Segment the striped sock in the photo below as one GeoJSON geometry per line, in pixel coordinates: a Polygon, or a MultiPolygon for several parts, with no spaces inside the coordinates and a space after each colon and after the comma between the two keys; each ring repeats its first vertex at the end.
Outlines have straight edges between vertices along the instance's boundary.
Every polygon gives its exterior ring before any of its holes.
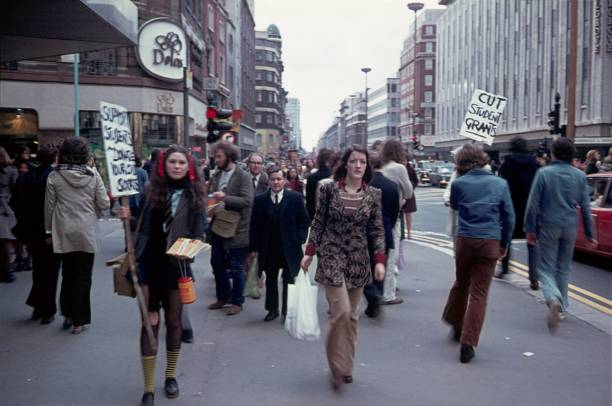
{"type": "Polygon", "coordinates": [[[165,377],[168,378],[176,378],[176,367],[180,352],[180,348],[176,350],[167,350],[167,361],[165,373],[165,377]]]}
{"type": "Polygon", "coordinates": [[[151,356],[141,356],[141,360],[142,364],[144,379],[144,392],[147,393],[147,392],[154,393],[155,391],[155,368],[156,356],[155,355],[151,356]]]}

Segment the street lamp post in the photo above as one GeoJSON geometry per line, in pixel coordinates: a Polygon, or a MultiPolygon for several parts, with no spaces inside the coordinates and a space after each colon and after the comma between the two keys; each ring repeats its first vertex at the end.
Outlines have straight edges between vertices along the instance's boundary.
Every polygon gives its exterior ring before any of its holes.
{"type": "Polygon", "coordinates": [[[418,2],[411,2],[406,5],[410,10],[414,11],[414,41],[413,64],[413,70],[412,68],[413,76],[413,104],[412,108],[413,112],[413,123],[412,127],[413,131],[413,135],[414,135],[416,139],[416,125],[415,114],[418,114],[416,92],[416,88],[415,84],[416,80],[416,70],[417,48],[417,12],[424,8],[424,3],[418,2]]]}
{"type": "Polygon", "coordinates": [[[365,133],[363,141],[363,147],[367,149],[368,129],[368,92],[367,75],[371,70],[371,68],[367,67],[365,67],[360,70],[365,73],[365,133]]]}

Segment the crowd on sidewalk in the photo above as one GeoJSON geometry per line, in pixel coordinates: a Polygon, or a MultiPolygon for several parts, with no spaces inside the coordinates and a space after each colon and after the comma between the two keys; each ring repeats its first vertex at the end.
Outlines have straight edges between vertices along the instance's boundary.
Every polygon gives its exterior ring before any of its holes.
{"type": "MultiPolygon", "coordinates": [[[[328,304],[329,326],[325,346],[334,389],[352,382],[361,295],[366,296],[366,316],[376,318],[382,305],[402,305],[397,280],[407,272],[401,240],[410,236],[411,216],[417,209],[414,191],[418,181],[402,143],[396,139],[375,143],[369,150],[355,145],[341,152],[322,149],[314,160],[300,159],[293,150],[287,160],[268,162],[257,152],[240,162],[238,147],[223,140],[213,145],[211,161],[197,162],[186,148],[176,145],[157,152],[144,164],[138,160],[139,195],[131,197],[129,206],[116,209],[118,217],[132,220],[138,275],[155,341],[163,310],[166,329],[166,363],[164,391],[168,398],[178,397],[177,366],[182,342],[194,341],[189,318],[179,296],[178,281],[181,275],[193,276],[189,264],[185,268],[165,252],[179,238],[207,240],[211,246],[211,266],[216,288],[216,299],[207,309],[225,311],[228,316],[240,315],[247,296],[259,298],[265,285],[264,323],[287,317],[288,287],[300,272],[308,272],[314,256],[318,256],[314,279],[323,287],[328,304]],[[282,292],[279,296],[278,277],[282,280],[282,292]]],[[[571,142],[563,137],[553,141],[551,161],[544,167],[528,151],[524,138],[516,137],[496,176],[491,171],[488,156],[479,145],[468,143],[454,151],[455,172],[445,195],[454,247],[456,278],[441,316],[451,327],[451,337],[460,343],[460,361],[467,364],[474,358],[485,317],[488,292],[493,277],[507,274],[512,239],[526,237],[529,249],[529,277],[532,290],[541,288],[549,310],[546,324],[554,334],[569,304],[567,290],[571,259],[580,212],[587,241],[596,243],[590,213],[590,197],[585,173],[574,166],[575,151],[571,142]],[[501,271],[495,276],[497,261],[501,260],[501,271]]],[[[33,285],[26,302],[33,308],[32,318],[49,325],[56,315],[56,291],[61,268],[60,305],[64,328],[79,335],[91,321],[90,290],[94,255],[98,249],[96,237],[97,221],[112,204],[85,141],[70,137],[58,149],[45,145],[38,150],[38,164],[19,164],[21,175],[0,146],[0,200],[3,212],[0,230],[2,281],[14,281],[15,260],[10,259],[18,242],[26,246],[33,260],[33,285]]],[[[143,325],[140,341],[144,383],[143,405],[154,405],[156,349],[143,325]]],[[[596,170],[605,170],[612,161],[612,150],[601,165],[598,155],[590,157],[596,170]]]]}

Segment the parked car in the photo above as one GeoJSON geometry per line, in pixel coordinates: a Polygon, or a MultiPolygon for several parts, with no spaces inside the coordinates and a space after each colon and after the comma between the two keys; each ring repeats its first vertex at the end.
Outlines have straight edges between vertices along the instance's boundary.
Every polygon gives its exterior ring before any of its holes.
{"type": "Polygon", "coordinates": [[[578,228],[578,233],[575,247],[576,251],[586,252],[610,258],[612,258],[612,171],[588,175],[588,180],[591,199],[591,209],[594,226],[598,243],[595,248],[589,246],[586,242],[581,216],[578,228]]]}
{"type": "Polygon", "coordinates": [[[447,187],[453,172],[454,168],[454,164],[450,163],[444,163],[437,166],[433,167],[429,174],[431,186],[438,186],[442,188],[447,187]]]}

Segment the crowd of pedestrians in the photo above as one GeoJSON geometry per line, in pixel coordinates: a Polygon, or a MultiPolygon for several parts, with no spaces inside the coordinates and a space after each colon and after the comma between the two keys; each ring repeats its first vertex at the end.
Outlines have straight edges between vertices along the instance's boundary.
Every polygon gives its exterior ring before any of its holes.
{"type": "MultiPolygon", "coordinates": [[[[187,149],[177,145],[155,152],[147,163],[136,161],[140,192],[117,210],[119,218],[132,220],[138,274],[154,336],[158,335],[162,309],[166,331],[166,362],[164,392],[168,398],[178,397],[177,364],[182,342],[194,341],[189,319],[179,297],[178,280],[182,273],[193,276],[188,263],[184,270],[166,251],[179,237],[206,240],[211,244],[211,264],[217,299],[208,305],[209,310],[224,310],[228,316],[238,316],[244,308],[247,276],[266,288],[263,321],[268,322],[287,316],[287,290],[300,271],[308,273],[315,255],[318,259],[314,279],[323,287],[328,305],[329,325],[325,348],[334,389],[352,383],[361,295],[366,296],[366,316],[376,318],[382,305],[401,305],[398,286],[403,264],[402,239],[411,236],[411,214],[417,210],[414,190],[419,181],[400,140],[375,143],[369,150],[354,145],[341,152],[321,149],[315,159],[301,159],[291,150],[287,160],[267,162],[261,154],[253,153],[240,162],[238,147],[223,140],[212,146],[212,161],[198,164],[187,149]],[[279,296],[278,278],[282,279],[282,292],[279,296]]],[[[455,170],[443,199],[450,211],[449,234],[454,242],[455,279],[441,318],[451,326],[451,337],[460,343],[459,360],[467,364],[475,355],[485,317],[488,293],[492,278],[508,274],[512,239],[527,238],[530,287],[542,291],[549,309],[546,323],[553,334],[568,307],[568,277],[580,211],[587,241],[596,243],[589,210],[590,202],[586,174],[612,169],[612,147],[602,163],[598,153],[588,153],[584,171],[577,167],[573,143],[562,137],[553,142],[551,160],[545,167],[528,151],[525,139],[513,138],[510,151],[494,174],[489,158],[480,146],[470,142],[453,151],[455,170]],[[502,271],[494,274],[499,260],[502,271]]],[[[32,318],[49,325],[56,317],[55,299],[60,268],[62,272],[60,299],[63,327],[79,335],[91,321],[90,289],[94,256],[97,251],[96,222],[111,205],[108,194],[85,140],[70,137],[58,148],[43,145],[38,151],[36,167],[25,153],[13,162],[0,146],[0,281],[11,282],[15,277],[17,242],[25,243],[33,259],[33,284],[26,303],[33,308],[32,318]]],[[[156,352],[142,327],[140,348],[144,380],[143,406],[154,404],[156,352]]]]}

